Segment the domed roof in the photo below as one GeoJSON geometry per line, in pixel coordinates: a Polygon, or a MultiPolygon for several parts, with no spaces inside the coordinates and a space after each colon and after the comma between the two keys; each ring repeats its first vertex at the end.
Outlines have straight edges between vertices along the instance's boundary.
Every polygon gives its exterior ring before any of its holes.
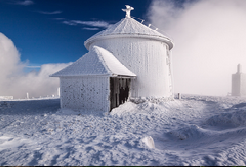
{"type": "Polygon", "coordinates": [[[135,20],[136,19],[125,17],[127,18],[123,18],[122,20],[115,24],[110,26],[110,27],[105,30],[99,32],[88,39],[86,40],[84,44],[87,49],[89,49],[89,46],[96,40],[104,38],[108,38],[127,37],[148,38],[162,41],[166,42],[169,46],[170,50],[173,46],[173,44],[170,39],[159,32],[148,27],[135,20]]]}

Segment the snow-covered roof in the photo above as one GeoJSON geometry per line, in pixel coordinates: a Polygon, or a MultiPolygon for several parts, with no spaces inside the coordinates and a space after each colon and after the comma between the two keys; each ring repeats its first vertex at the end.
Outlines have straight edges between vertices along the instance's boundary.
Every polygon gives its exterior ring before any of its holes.
{"type": "Polygon", "coordinates": [[[165,36],[161,33],[156,30],[154,30],[144,25],[132,18],[126,18],[128,17],[122,19],[122,20],[115,24],[110,26],[110,27],[105,30],[99,32],[88,39],[84,43],[86,48],[89,49],[90,44],[93,43],[94,40],[101,38],[110,37],[114,38],[115,37],[126,37],[130,36],[133,37],[148,38],[165,41],[167,43],[168,43],[170,50],[173,46],[173,44],[170,39],[165,36]]]}
{"type": "Polygon", "coordinates": [[[103,48],[97,46],[93,46],[93,47],[90,51],[90,52],[84,55],[79,59],[71,65],[51,75],[51,77],[55,77],[76,76],[100,76],[104,75],[109,76],[122,76],[135,77],[136,75],[129,70],[116,59],[114,55],[110,52],[103,48]]]}

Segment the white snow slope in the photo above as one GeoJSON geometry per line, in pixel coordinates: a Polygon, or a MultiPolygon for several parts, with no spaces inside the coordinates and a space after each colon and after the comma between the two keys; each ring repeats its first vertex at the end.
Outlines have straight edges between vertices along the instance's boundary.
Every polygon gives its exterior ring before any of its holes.
{"type": "Polygon", "coordinates": [[[60,109],[59,99],[30,100],[22,101],[0,101],[0,165],[5,166],[9,165],[16,166],[22,165],[29,166],[45,165],[78,166],[82,165],[86,166],[91,165],[246,165],[246,98],[226,97],[210,97],[206,96],[184,95],[183,99],[167,102],[144,102],[137,104],[128,102],[115,109],[109,114],[94,112],[63,110],[60,109]]]}

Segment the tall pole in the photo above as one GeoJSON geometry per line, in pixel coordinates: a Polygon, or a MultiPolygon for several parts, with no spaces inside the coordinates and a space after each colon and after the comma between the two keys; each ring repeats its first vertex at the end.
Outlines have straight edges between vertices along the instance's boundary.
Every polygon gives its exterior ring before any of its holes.
{"type": "Polygon", "coordinates": [[[237,69],[237,73],[242,73],[242,65],[240,64],[238,64],[237,69]]]}
{"type": "Polygon", "coordinates": [[[60,88],[57,88],[57,94],[59,98],[60,96],[60,88]]]}

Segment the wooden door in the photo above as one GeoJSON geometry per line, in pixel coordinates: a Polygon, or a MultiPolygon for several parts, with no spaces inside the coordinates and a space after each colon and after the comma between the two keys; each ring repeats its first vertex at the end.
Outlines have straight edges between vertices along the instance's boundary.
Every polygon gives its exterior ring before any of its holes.
{"type": "Polygon", "coordinates": [[[118,107],[121,103],[122,104],[127,101],[129,96],[130,82],[131,81],[130,78],[110,77],[110,100],[111,104],[110,111],[114,108],[118,107]]]}

